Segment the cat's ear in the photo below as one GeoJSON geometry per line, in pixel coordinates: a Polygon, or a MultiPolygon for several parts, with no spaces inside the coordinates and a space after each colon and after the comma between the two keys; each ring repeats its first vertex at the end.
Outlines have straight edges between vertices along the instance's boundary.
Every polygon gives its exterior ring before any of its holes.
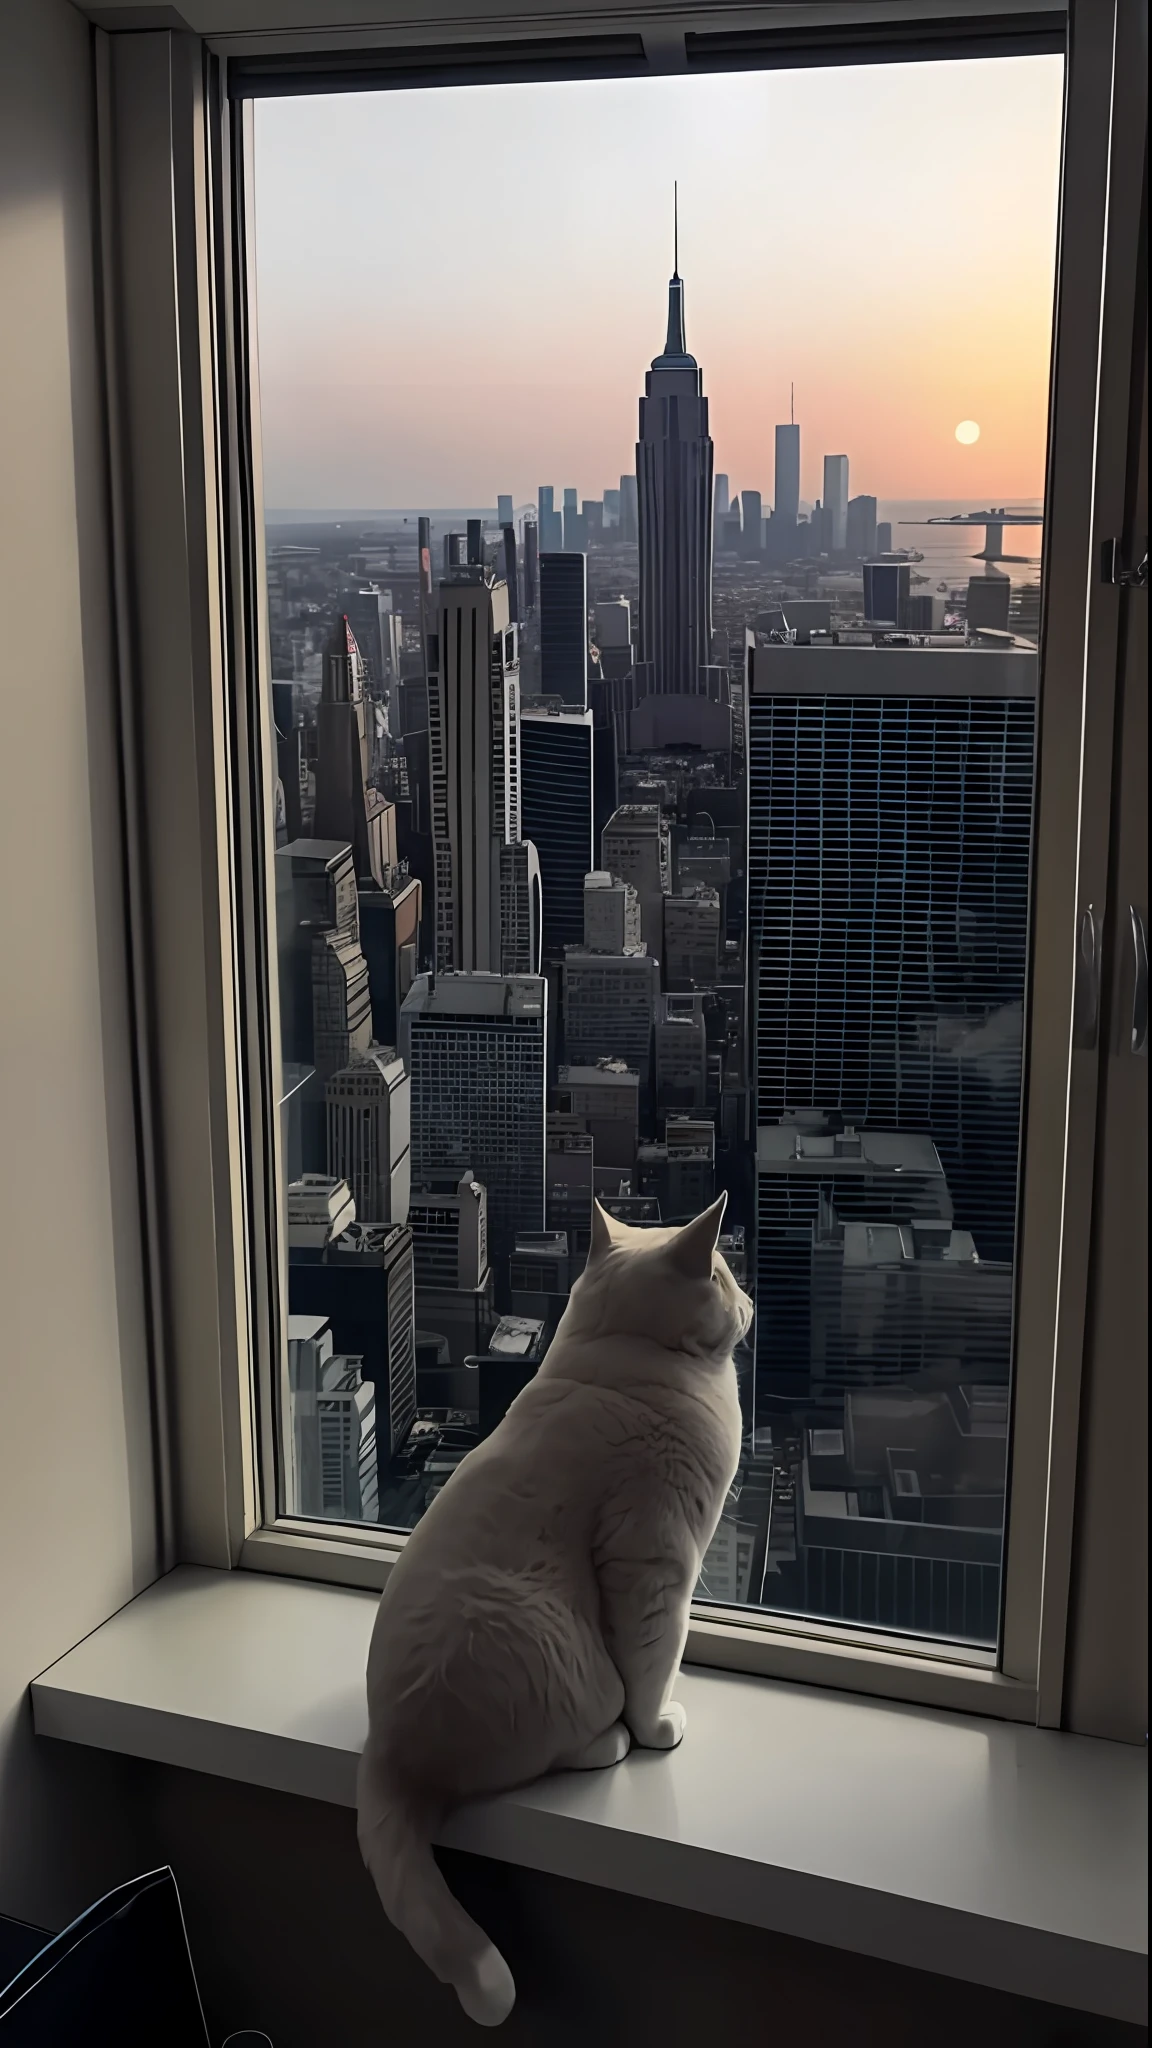
{"type": "Polygon", "coordinates": [[[727,1194],[725,1190],[705,1212],[681,1229],[669,1248],[676,1267],[687,1277],[705,1280],[711,1276],[713,1258],[727,1201],[727,1194]]]}
{"type": "Polygon", "coordinates": [[[609,1249],[614,1241],[614,1229],[612,1220],[598,1200],[593,1198],[589,1262],[602,1255],[609,1249]]]}

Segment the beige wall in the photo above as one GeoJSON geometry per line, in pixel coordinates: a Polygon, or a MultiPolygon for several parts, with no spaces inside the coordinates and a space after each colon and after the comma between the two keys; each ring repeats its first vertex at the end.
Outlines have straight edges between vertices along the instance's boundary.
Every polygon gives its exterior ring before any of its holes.
{"type": "Polygon", "coordinates": [[[156,1576],[156,1541],[137,1209],[99,367],[94,300],[95,205],[92,30],[66,0],[0,0],[0,917],[0,1797],[0,1912],[57,1923],[132,1856],[102,1800],[116,1770],[32,1741],[25,1696],[28,1680],[156,1576]]]}

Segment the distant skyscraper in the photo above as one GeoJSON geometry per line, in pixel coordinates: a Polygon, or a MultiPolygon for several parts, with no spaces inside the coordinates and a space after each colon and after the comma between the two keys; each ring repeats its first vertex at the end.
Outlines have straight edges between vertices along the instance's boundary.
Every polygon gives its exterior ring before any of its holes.
{"type": "Polygon", "coordinates": [[[565,945],[581,943],[583,936],[583,897],[585,878],[593,864],[593,724],[591,711],[553,712],[529,708],[522,713],[520,729],[521,781],[521,830],[537,849],[543,904],[543,938],[545,958],[561,959],[565,945]]]}
{"type": "Polygon", "coordinates": [[[538,493],[538,548],[540,552],[560,550],[563,546],[563,520],[561,512],[554,507],[554,487],[540,485],[538,493]]]}
{"type": "Polygon", "coordinates": [[[876,537],[876,550],[878,554],[888,553],[892,551],[892,522],[884,521],[877,524],[876,537]]]}
{"type": "Polygon", "coordinates": [[[537,849],[530,841],[518,840],[502,847],[500,853],[500,893],[501,973],[506,976],[535,975],[540,972],[542,939],[541,876],[537,849]]]}
{"type": "Polygon", "coordinates": [[[419,977],[402,1009],[400,1050],[412,1081],[412,1185],[434,1185],[449,1175],[457,1180],[470,1167],[487,1190],[490,1257],[500,1287],[517,1232],[544,1228],[544,1191],[546,982],[541,978],[474,973],[419,977]]]}
{"type": "Polygon", "coordinates": [[[497,523],[502,529],[513,524],[513,500],[511,495],[500,493],[497,499],[497,523]]]}
{"type": "Polygon", "coordinates": [[[742,551],[746,556],[755,557],[762,552],[762,497],[759,491],[748,489],[741,492],[742,520],[742,551]]]}
{"type": "Polygon", "coordinates": [[[388,860],[384,840],[384,814],[392,809],[380,792],[369,787],[369,747],[364,689],[365,671],[359,648],[346,616],[338,616],[324,659],[322,694],[317,710],[316,796],[313,829],[315,838],[350,843],[357,878],[383,885],[388,860]]]}
{"type": "Polygon", "coordinates": [[[503,574],[508,591],[510,621],[519,623],[521,616],[517,547],[514,526],[508,521],[502,529],[503,574]]]}
{"type": "Polygon", "coordinates": [[[800,480],[800,426],[793,422],[775,425],[775,438],[774,517],[795,524],[799,514],[800,480]]]}
{"type": "Polygon", "coordinates": [[[621,494],[618,488],[606,488],[603,495],[604,513],[604,526],[606,531],[615,531],[617,538],[619,533],[621,514],[621,494]]]}
{"type": "Polygon", "coordinates": [[[699,688],[699,672],[712,659],[713,447],[708,428],[708,402],[703,394],[701,371],[686,347],[682,280],[675,268],[669,287],[668,327],[664,349],[652,362],[640,402],[637,459],[639,561],[639,638],[641,659],[652,665],[654,690],[659,693],[692,694],[699,688]]]}
{"type": "Polygon", "coordinates": [[[621,475],[619,483],[620,497],[620,538],[626,542],[636,543],[638,538],[638,492],[637,477],[633,475],[621,475]]]}
{"type": "Polygon", "coordinates": [[[850,499],[847,507],[846,530],[846,548],[848,553],[858,558],[870,557],[876,553],[877,502],[874,496],[862,495],[850,499]]]}
{"type": "Polygon", "coordinates": [[[509,622],[506,585],[492,582],[482,569],[462,569],[441,584],[439,595],[439,670],[429,681],[430,754],[436,889],[436,971],[498,971],[501,954],[500,914],[500,850],[520,838],[519,704],[516,632],[509,622]]]}
{"type": "Polygon", "coordinates": [[[714,508],[714,518],[717,522],[720,517],[727,515],[730,508],[729,476],[725,473],[717,473],[715,477],[713,498],[714,508]]]}
{"type": "Polygon", "coordinates": [[[823,506],[826,517],[826,549],[832,553],[843,552],[846,547],[849,467],[847,455],[829,455],[824,457],[824,483],[823,506]]]}
{"type": "Polygon", "coordinates": [[[539,529],[535,522],[525,519],[523,540],[524,566],[523,608],[525,613],[534,611],[538,602],[539,529]]]}
{"type": "Polygon", "coordinates": [[[572,487],[566,487],[563,492],[563,508],[562,512],[563,532],[562,546],[565,551],[581,551],[584,546],[584,525],[579,511],[577,490],[572,487]]]}
{"type": "Polygon", "coordinates": [[[541,693],[560,697],[565,703],[583,711],[587,702],[588,635],[587,571],[584,553],[546,552],[539,557],[541,693]]]}

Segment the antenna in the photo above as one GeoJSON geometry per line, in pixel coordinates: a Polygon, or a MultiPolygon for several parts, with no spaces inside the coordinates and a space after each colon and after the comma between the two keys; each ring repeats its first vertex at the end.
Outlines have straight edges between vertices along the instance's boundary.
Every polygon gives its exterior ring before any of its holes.
{"type": "Polygon", "coordinates": [[[678,277],[678,181],[674,181],[674,275],[678,277]]]}

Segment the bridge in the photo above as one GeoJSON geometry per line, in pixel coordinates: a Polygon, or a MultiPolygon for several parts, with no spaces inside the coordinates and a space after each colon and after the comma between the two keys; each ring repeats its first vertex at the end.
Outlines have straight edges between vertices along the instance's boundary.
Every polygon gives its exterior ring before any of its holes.
{"type": "Polygon", "coordinates": [[[972,556],[987,563],[1027,563],[1035,557],[1005,553],[1003,544],[1004,528],[1008,526],[1042,526],[1044,512],[1012,511],[1002,507],[982,511],[932,516],[925,520],[901,521],[900,525],[962,527],[984,527],[984,546],[972,556]]]}

